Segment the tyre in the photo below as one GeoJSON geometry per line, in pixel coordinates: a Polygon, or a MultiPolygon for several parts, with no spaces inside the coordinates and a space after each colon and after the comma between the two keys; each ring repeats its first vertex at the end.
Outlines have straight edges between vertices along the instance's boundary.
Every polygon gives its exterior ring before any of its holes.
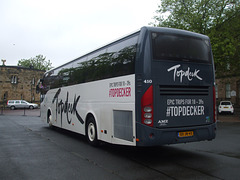
{"type": "Polygon", "coordinates": [[[47,122],[50,128],[52,128],[53,127],[52,122],[52,116],[50,111],[49,110],[47,117],[47,122]]]}
{"type": "Polygon", "coordinates": [[[86,137],[89,144],[93,146],[97,146],[99,144],[97,134],[97,129],[95,119],[92,117],[91,117],[87,120],[86,129],[86,137]]]}
{"type": "Polygon", "coordinates": [[[35,108],[33,106],[29,106],[29,110],[30,108],[31,110],[35,108]]]}
{"type": "Polygon", "coordinates": [[[15,109],[15,106],[11,106],[10,109],[13,110],[15,109]]]}

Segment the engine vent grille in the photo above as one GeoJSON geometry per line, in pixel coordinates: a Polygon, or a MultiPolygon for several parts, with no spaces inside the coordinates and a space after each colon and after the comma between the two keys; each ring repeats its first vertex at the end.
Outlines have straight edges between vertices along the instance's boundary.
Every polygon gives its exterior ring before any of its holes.
{"type": "Polygon", "coordinates": [[[203,95],[207,95],[205,96],[209,95],[209,87],[207,86],[163,86],[159,85],[160,93],[160,95],[177,95],[175,96],[183,95],[194,95],[198,96],[203,95]]]}

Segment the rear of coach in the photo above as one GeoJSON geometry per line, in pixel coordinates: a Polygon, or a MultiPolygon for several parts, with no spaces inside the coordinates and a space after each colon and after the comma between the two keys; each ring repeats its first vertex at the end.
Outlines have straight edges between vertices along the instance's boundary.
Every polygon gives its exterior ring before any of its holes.
{"type": "Polygon", "coordinates": [[[215,83],[213,58],[211,49],[210,40],[207,36],[187,31],[168,28],[142,27],[139,38],[138,53],[136,63],[136,140],[137,146],[154,146],[159,145],[192,142],[207,140],[211,140],[215,138],[216,125],[215,108],[215,83]]]}

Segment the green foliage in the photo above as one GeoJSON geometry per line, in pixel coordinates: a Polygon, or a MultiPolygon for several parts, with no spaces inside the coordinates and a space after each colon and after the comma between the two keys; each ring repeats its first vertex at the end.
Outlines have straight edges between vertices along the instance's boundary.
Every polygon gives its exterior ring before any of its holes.
{"type": "Polygon", "coordinates": [[[208,35],[210,37],[211,41],[215,64],[218,69],[217,71],[218,75],[222,73],[221,71],[224,70],[231,69],[231,73],[234,74],[239,73],[240,63],[239,51],[240,51],[240,7],[240,0],[161,0],[161,4],[156,12],[158,14],[154,17],[155,23],[150,23],[155,26],[176,28],[181,29],[187,30],[199,33],[208,35]]]}
{"type": "MultiPolygon", "coordinates": [[[[151,23],[155,26],[168,27],[183,29],[199,33],[206,34],[207,30],[208,30],[223,22],[227,19],[230,14],[234,13],[238,6],[230,3],[230,1],[224,0],[161,0],[161,4],[156,12],[159,15],[154,17],[156,23],[151,23]]],[[[240,0],[235,0],[238,1],[240,0]]]]}
{"type": "Polygon", "coordinates": [[[224,74],[221,72],[225,72],[228,71],[228,75],[236,75],[240,74],[240,70],[239,72],[240,66],[240,31],[239,33],[240,25],[240,14],[237,15],[229,19],[222,24],[211,29],[211,30],[208,35],[210,37],[214,56],[214,60],[217,67],[217,75],[219,76],[224,74]]]}
{"type": "Polygon", "coordinates": [[[37,55],[36,57],[28,59],[22,59],[18,61],[18,66],[29,67],[27,68],[31,67],[35,69],[44,70],[46,71],[51,69],[52,68],[52,64],[49,59],[47,62],[46,57],[43,57],[43,55],[37,55]]]}

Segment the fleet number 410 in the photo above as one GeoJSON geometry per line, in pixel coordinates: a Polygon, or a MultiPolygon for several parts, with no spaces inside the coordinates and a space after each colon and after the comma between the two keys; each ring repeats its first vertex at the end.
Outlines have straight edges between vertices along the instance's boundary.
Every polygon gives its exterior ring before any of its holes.
{"type": "Polygon", "coordinates": [[[147,80],[144,80],[144,83],[148,84],[153,82],[152,81],[151,79],[147,80]]]}

